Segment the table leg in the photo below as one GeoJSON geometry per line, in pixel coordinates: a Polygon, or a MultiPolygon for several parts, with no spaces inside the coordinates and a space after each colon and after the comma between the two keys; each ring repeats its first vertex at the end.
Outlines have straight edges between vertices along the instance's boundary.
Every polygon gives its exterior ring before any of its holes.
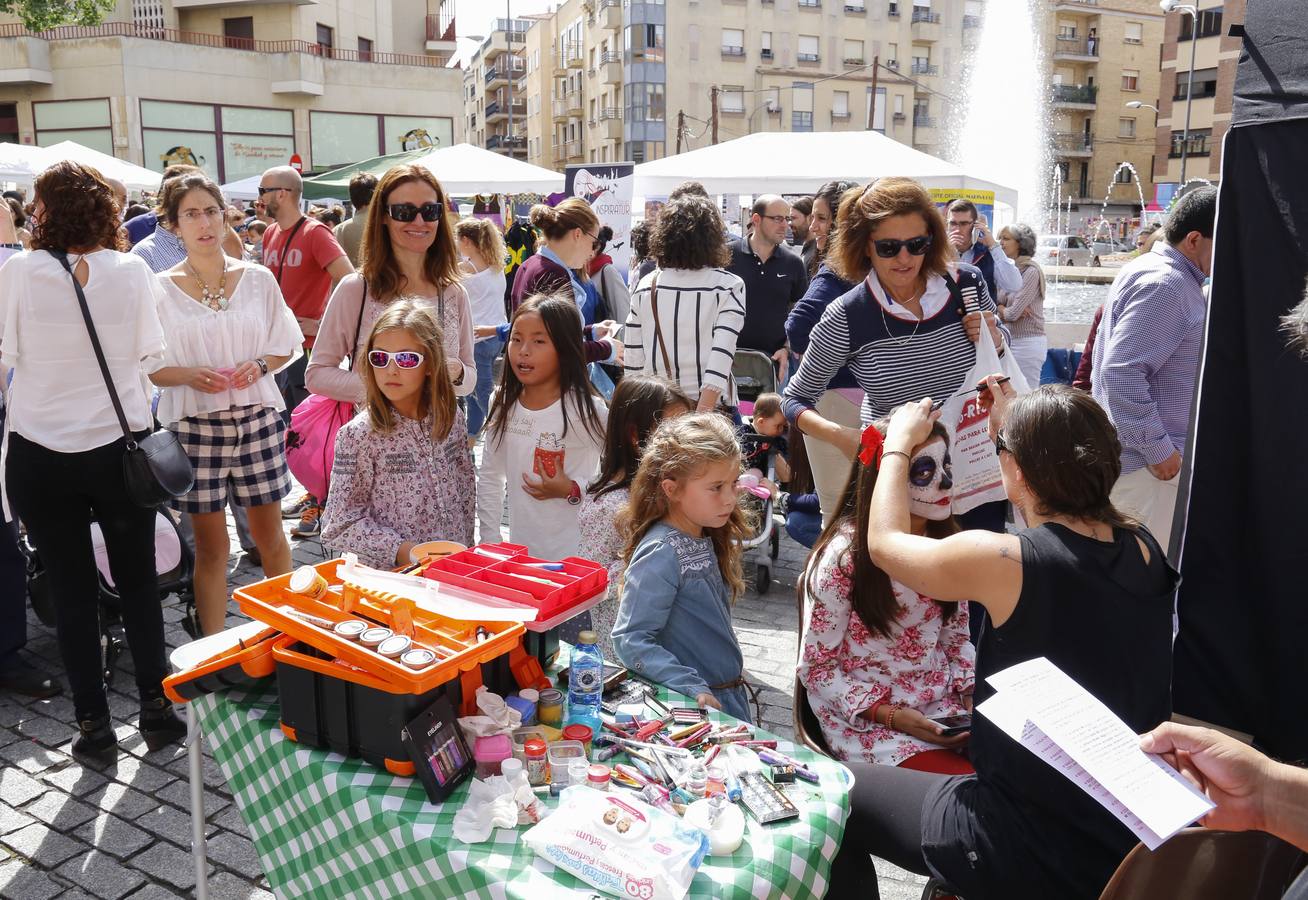
{"type": "Polygon", "coordinates": [[[205,837],[205,819],[203,790],[204,784],[203,775],[202,734],[198,717],[193,703],[186,703],[188,734],[187,739],[189,780],[192,826],[192,852],[195,868],[196,887],[195,900],[207,900],[207,847],[205,837]]]}

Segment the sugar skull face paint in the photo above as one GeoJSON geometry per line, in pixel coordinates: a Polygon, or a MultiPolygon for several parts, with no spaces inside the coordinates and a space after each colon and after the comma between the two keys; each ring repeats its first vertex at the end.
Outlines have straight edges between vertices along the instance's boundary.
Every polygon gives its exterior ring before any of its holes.
{"type": "Polygon", "coordinates": [[[933,521],[945,520],[951,513],[952,466],[945,440],[936,439],[919,449],[910,462],[909,477],[910,510],[914,514],[933,521]]]}

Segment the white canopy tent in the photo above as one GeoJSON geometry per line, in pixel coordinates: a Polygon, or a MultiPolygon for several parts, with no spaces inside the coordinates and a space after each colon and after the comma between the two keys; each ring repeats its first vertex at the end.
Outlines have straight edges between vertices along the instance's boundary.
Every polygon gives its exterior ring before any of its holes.
{"type": "Polygon", "coordinates": [[[222,194],[230,201],[241,200],[253,200],[258,198],[258,187],[263,175],[256,175],[221,185],[222,194]]]}
{"type": "Polygon", "coordinates": [[[0,144],[0,181],[28,185],[32,184],[38,175],[56,161],[47,150],[36,146],[4,142],[0,144]]]}
{"type": "Polygon", "coordinates": [[[546,194],[561,191],[565,185],[563,174],[465,143],[461,143],[445,148],[434,149],[417,161],[435,174],[445,191],[453,195],[468,196],[483,193],[511,194],[524,192],[546,194]]]}
{"type": "Polygon", "coordinates": [[[974,176],[953,164],[921,152],[874,131],[841,132],[762,132],[639,165],[635,169],[635,194],[647,197],[665,196],[685,180],[700,181],[711,194],[811,193],[827,181],[844,179],[864,183],[879,177],[894,175],[914,178],[926,187],[994,190],[997,202],[1016,208],[1017,194],[1013,188],[974,176]]]}
{"type": "Polygon", "coordinates": [[[104,176],[117,179],[125,185],[128,191],[157,191],[161,182],[161,174],[91,148],[69,141],[64,141],[43,149],[51,158],[51,163],[67,159],[95,168],[104,176]]]}

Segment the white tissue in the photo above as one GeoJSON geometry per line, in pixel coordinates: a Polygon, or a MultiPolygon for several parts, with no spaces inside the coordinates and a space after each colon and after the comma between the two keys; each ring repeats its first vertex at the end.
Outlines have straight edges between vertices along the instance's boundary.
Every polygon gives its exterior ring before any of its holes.
{"type": "Polygon", "coordinates": [[[495,827],[515,827],[518,823],[518,807],[513,790],[507,781],[498,775],[484,780],[475,780],[471,783],[467,798],[453,818],[453,834],[456,839],[466,843],[481,843],[489,838],[495,827]]]}
{"type": "Polygon", "coordinates": [[[508,705],[500,695],[490,691],[484,685],[479,687],[475,696],[475,704],[483,714],[458,718],[458,723],[472,744],[477,737],[486,737],[502,734],[510,734],[521,725],[521,713],[508,705]]]}

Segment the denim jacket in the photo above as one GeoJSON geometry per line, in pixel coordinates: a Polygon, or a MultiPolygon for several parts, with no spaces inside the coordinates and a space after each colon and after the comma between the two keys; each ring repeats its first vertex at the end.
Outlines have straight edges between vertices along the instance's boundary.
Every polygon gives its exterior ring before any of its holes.
{"type": "MultiPolygon", "coordinates": [[[[637,674],[691,697],[741,677],[744,659],[732,627],[729,594],[709,537],[695,539],[662,522],[652,525],[635,550],[625,576],[613,637],[620,660],[637,674]]],[[[713,692],[727,713],[745,721],[753,721],[745,690],[737,687],[713,692]]]]}

